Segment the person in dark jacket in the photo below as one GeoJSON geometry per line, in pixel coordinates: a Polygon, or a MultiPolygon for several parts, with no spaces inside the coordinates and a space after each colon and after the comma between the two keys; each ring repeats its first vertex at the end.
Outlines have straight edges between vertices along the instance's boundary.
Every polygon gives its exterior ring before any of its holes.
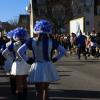
{"type": "Polygon", "coordinates": [[[78,36],[76,41],[77,43],[77,49],[78,59],[80,59],[82,53],[84,56],[86,61],[87,57],[86,56],[86,36],[83,35],[81,31],[80,30],[80,35],[78,36]]]}
{"type": "Polygon", "coordinates": [[[3,29],[4,28],[0,27],[0,69],[3,69],[3,67],[5,59],[2,54],[2,51],[6,48],[6,44],[4,39],[3,38],[3,29]]]}

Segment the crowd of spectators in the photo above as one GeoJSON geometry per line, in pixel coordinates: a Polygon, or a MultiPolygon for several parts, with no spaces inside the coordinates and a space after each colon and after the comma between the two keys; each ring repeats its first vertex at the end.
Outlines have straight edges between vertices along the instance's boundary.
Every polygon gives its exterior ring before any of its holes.
{"type": "Polygon", "coordinates": [[[52,37],[54,39],[57,41],[66,48],[66,53],[73,54],[74,54],[78,55],[78,59],[80,59],[79,55],[80,56],[81,55],[85,55],[85,59],[87,59],[87,57],[91,57],[90,56],[95,58],[99,58],[100,56],[100,33],[98,32],[93,31],[91,32],[87,32],[83,34],[80,30],[80,34],[82,35],[80,38],[80,35],[78,36],[77,37],[75,33],[67,34],[53,34],[52,37]]]}

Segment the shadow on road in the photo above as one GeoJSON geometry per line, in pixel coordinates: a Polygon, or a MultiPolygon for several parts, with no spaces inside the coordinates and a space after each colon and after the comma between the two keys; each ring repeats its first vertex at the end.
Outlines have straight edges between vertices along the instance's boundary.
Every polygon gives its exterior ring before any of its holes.
{"type": "MultiPolygon", "coordinates": [[[[94,99],[92,98],[96,99],[100,99],[100,91],[95,91],[81,90],[67,90],[53,89],[55,90],[51,89],[49,91],[49,95],[51,99],[49,100],[84,100],[81,98],[86,98],[87,99],[91,98],[94,99]]],[[[15,100],[15,96],[14,96],[11,94],[9,85],[0,85],[0,100],[15,100]]],[[[28,90],[28,100],[35,100],[35,91],[34,87],[29,87],[28,90]]]]}
{"type": "Polygon", "coordinates": [[[87,99],[91,98],[94,99],[92,98],[96,99],[100,99],[100,91],[95,91],[81,90],[50,90],[50,97],[54,98],[56,98],[51,100],[80,100],[83,98],[87,98],[87,99]],[[72,99],[67,99],[67,98],[71,98],[72,99]],[[59,98],[60,98],[61,99],[59,99],[59,98]],[[76,98],[78,99],[75,99],[76,98]]]}
{"type": "Polygon", "coordinates": [[[87,60],[72,60],[68,61],[70,60],[66,61],[60,61],[60,63],[66,62],[70,63],[73,62],[71,63],[78,62],[100,62],[100,58],[99,60],[97,59],[91,59],[87,60]]]}

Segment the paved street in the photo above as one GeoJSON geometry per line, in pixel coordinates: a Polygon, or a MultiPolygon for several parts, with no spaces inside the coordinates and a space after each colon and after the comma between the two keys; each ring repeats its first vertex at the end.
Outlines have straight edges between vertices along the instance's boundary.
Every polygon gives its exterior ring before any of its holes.
{"type": "MultiPolygon", "coordinates": [[[[53,100],[100,100],[100,59],[89,58],[86,62],[82,57],[80,61],[79,61],[75,55],[71,55],[73,56],[68,56],[63,58],[58,62],[55,64],[61,78],[60,80],[56,82],[51,84],[50,87],[49,91],[50,95],[50,99],[53,100]]],[[[9,77],[5,76],[4,72],[1,69],[0,74],[0,100],[15,100],[15,97],[11,95],[10,90],[9,81],[9,77]]],[[[28,85],[28,100],[35,100],[34,95],[34,85],[28,85]]]]}

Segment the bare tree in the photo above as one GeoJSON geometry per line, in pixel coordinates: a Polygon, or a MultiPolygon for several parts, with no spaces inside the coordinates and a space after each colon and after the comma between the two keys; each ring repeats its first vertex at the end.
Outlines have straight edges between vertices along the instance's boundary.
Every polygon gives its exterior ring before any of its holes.
{"type": "Polygon", "coordinates": [[[11,28],[14,28],[18,27],[18,18],[14,18],[14,19],[9,20],[9,24],[13,27],[11,28]]]}
{"type": "Polygon", "coordinates": [[[72,12],[74,17],[77,16],[79,16],[82,11],[81,12],[82,9],[79,4],[80,2],[80,0],[72,0],[71,7],[72,5],[71,9],[72,7],[72,12]]]}

